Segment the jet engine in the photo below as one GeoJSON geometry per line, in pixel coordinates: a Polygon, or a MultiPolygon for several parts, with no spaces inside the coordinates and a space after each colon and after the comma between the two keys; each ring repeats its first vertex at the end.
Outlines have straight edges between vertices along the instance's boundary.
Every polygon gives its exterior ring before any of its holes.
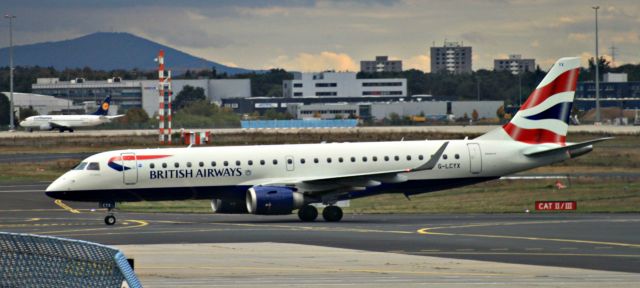
{"type": "Polygon", "coordinates": [[[51,128],[50,124],[46,123],[48,124],[44,124],[40,125],[39,129],[42,130],[52,130],[52,126],[51,128]]]}
{"type": "Polygon", "coordinates": [[[212,199],[211,203],[211,207],[214,213],[223,214],[244,214],[248,213],[246,204],[241,201],[236,200],[232,200],[212,199]]]}
{"type": "Polygon", "coordinates": [[[292,188],[276,186],[254,186],[256,187],[249,188],[246,194],[246,208],[249,213],[261,215],[280,215],[291,214],[293,210],[302,207],[305,203],[305,196],[301,193],[295,192],[292,188]]]}

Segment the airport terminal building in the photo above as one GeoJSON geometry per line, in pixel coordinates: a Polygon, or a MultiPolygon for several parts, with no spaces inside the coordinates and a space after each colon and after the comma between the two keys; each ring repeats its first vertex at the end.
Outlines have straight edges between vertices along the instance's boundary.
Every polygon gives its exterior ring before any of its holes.
{"type": "Polygon", "coordinates": [[[407,96],[407,80],[403,78],[358,79],[356,72],[324,72],[320,73],[294,73],[294,80],[283,80],[283,97],[288,98],[307,97],[311,96],[324,97],[356,97],[379,96],[393,96],[400,97],[407,96]]]}
{"type": "MultiPolygon", "coordinates": [[[[33,93],[48,95],[68,100],[77,105],[89,101],[99,102],[108,95],[112,95],[112,103],[124,110],[132,108],[143,108],[150,116],[157,112],[159,104],[157,85],[157,80],[124,80],[116,77],[102,81],[88,81],[82,78],[74,79],[70,81],[61,81],[57,78],[38,78],[36,83],[31,85],[33,93]]],[[[223,99],[232,98],[243,98],[251,96],[251,86],[250,79],[195,79],[191,80],[181,79],[172,79],[173,94],[175,98],[186,85],[203,88],[209,102],[221,103],[223,99]]]]}

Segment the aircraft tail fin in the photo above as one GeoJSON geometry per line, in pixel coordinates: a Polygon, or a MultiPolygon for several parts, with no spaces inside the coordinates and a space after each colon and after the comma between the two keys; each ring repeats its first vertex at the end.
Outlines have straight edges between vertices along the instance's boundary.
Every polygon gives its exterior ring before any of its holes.
{"type": "Polygon", "coordinates": [[[103,101],[96,111],[91,115],[108,115],[108,112],[110,105],[111,96],[109,94],[103,101]]]}
{"type": "Polygon", "coordinates": [[[476,139],[495,140],[510,140],[534,144],[550,143],[564,145],[566,141],[566,137],[575,93],[580,66],[580,58],[576,57],[560,58],[549,71],[545,77],[531,94],[509,123],[498,129],[489,132],[476,139]]]}

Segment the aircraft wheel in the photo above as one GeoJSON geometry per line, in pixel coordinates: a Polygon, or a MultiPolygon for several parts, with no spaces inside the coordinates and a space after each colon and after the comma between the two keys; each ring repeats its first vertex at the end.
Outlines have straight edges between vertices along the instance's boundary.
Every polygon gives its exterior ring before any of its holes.
{"type": "Polygon", "coordinates": [[[298,212],[299,219],[304,222],[311,222],[315,221],[318,215],[318,211],[317,211],[316,207],[309,205],[305,205],[299,209],[298,212]]]}
{"type": "Polygon", "coordinates": [[[64,133],[65,130],[63,129],[59,129],[59,131],[60,133],[64,133]]]}
{"type": "Polygon", "coordinates": [[[75,131],[72,129],[67,130],[71,133],[73,133],[75,131]]]}
{"type": "Polygon", "coordinates": [[[329,206],[323,209],[323,218],[328,222],[337,222],[341,220],[343,216],[343,212],[341,208],[337,206],[329,206]]]}
{"type": "Polygon", "coordinates": [[[111,226],[115,224],[116,222],[116,217],[113,215],[109,215],[104,218],[104,220],[105,224],[109,226],[111,226]]]}

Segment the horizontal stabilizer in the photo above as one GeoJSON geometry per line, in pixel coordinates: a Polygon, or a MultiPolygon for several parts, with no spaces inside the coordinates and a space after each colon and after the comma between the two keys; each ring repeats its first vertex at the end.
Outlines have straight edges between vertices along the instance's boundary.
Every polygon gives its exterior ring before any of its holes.
{"type": "Polygon", "coordinates": [[[552,148],[542,146],[538,146],[527,149],[522,153],[525,155],[531,157],[535,157],[544,156],[553,153],[576,150],[582,148],[587,147],[593,144],[607,140],[613,139],[613,137],[605,137],[603,138],[595,139],[583,142],[571,144],[565,146],[555,147],[550,147],[552,148]]]}

